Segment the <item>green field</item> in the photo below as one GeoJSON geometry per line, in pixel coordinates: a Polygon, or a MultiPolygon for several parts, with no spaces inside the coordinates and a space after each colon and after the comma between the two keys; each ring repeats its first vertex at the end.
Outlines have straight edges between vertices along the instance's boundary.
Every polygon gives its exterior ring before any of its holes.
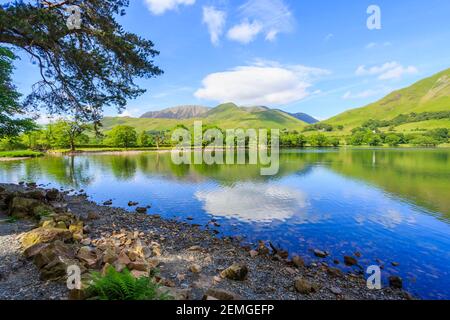
{"type": "Polygon", "coordinates": [[[0,151],[0,158],[14,158],[33,157],[38,157],[43,155],[43,153],[29,150],[18,150],[16,151],[0,151]]]}
{"type": "MultiPolygon", "coordinates": [[[[450,111],[450,68],[444,71],[416,83],[409,87],[393,92],[384,98],[363,108],[355,109],[345,112],[330,119],[324,122],[333,125],[343,125],[346,132],[354,128],[360,126],[366,121],[370,119],[383,120],[390,120],[401,114],[446,111],[450,111]]],[[[422,122],[424,123],[408,124],[415,128],[421,128],[428,129],[429,122],[422,122]]],[[[447,120],[444,127],[450,128],[447,120]]]]}

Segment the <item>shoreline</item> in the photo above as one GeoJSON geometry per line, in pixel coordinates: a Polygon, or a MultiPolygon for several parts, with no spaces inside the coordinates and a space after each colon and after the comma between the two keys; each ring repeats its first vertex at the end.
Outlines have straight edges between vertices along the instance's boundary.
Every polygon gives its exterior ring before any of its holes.
{"type": "MultiPolygon", "coordinates": [[[[55,204],[58,208],[65,207],[82,222],[87,232],[80,239],[73,241],[75,246],[81,246],[80,242],[97,250],[104,241],[123,239],[130,241],[130,234],[141,242],[152,247],[151,263],[157,265],[163,285],[178,299],[200,300],[208,296],[222,300],[226,297],[234,299],[255,300],[396,300],[412,299],[411,295],[401,290],[386,287],[381,290],[371,290],[367,289],[365,280],[356,267],[350,275],[328,265],[319,258],[310,265],[305,265],[301,256],[289,260],[288,253],[279,249],[271,250],[263,244],[256,250],[241,245],[237,237],[231,238],[218,238],[212,229],[172,220],[166,220],[156,215],[131,213],[122,209],[99,205],[87,200],[84,195],[72,196],[64,194],[62,200],[55,204]],[[245,279],[233,280],[221,277],[221,272],[236,264],[243,266],[248,270],[248,275],[245,279]]],[[[28,271],[27,278],[39,279],[39,272],[29,260],[24,259],[17,242],[22,233],[30,228],[29,220],[20,220],[13,223],[0,223],[0,244],[17,256],[17,260],[22,262],[28,271]],[[5,234],[15,240],[4,240],[5,234]],[[13,235],[10,229],[16,225],[13,235]],[[10,232],[4,232],[5,227],[10,232]]],[[[1,266],[2,274],[0,278],[0,299],[30,299],[26,294],[21,295],[14,291],[14,280],[20,288],[21,277],[13,267],[1,266]]],[[[9,184],[0,184],[7,193],[15,192],[24,193],[37,191],[47,192],[34,186],[29,187],[9,184]]],[[[43,299],[66,299],[69,293],[64,284],[58,283],[57,296],[44,290],[43,299]]],[[[56,285],[52,282],[39,282],[29,290],[42,291],[47,285],[56,285]]]]}

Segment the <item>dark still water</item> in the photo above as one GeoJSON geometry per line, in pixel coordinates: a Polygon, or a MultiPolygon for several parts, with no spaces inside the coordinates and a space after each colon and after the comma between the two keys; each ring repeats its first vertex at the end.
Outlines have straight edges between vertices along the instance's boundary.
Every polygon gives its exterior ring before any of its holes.
{"type": "Polygon", "coordinates": [[[153,205],[150,213],[183,220],[193,216],[193,223],[205,225],[213,218],[218,220],[220,235],[242,235],[245,242],[255,243],[259,240],[269,241],[293,253],[297,253],[311,262],[316,259],[310,250],[319,249],[330,252],[329,264],[338,258],[342,264],[343,257],[359,251],[362,255],[358,262],[365,268],[379,259],[384,266],[383,274],[384,284],[389,275],[401,275],[409,291],[423,298],[450,299],[450,150],[392,150],[344,149],[332,150],[284,151],[280,157],[280,173],[272,177],[260,177],[260,168],[251,165],[191,166],[177,166],[171,163],[170,154],[146,153],[130,155],[82,155],[74,157],[48,157],[30,160],[0,163],[0,182],[32,181],[67,188],[83,189],[96,201],[101,202],[113,198],[114,205],[129,209],[127,204],[130,200],[153,205]],[[399,262],[399,267],[393,267],[391,262],[399,262]]]}

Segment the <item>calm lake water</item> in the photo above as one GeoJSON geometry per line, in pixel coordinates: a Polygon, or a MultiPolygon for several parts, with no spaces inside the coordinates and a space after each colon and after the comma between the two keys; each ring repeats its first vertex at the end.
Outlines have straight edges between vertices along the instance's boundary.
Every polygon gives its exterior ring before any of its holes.
{"type": "Polygon", "coordinates": [[[241,235],[249,243],[265,240],[305,257],[307,261],[315,261],[311,249],[320,249],[330,252],[329,264],[333,264],[333,259],[359,252],[363,255],[358,261],[365,268],[380,259],[385,267],[383,273],[384,284],[389,275],[401,275],[409,291],[423,298],[450,299],[450,150],[403,150],[333,149],[329,150],[284,150],[280,156],[280,173],[272,177],[261,177],[259,167],[250,165],[196,166],[177,166],[171,163],[170,154],[146,153],[130,155],[83,155],[72,157],[47,157],[24,161],[0,162],[0,182],[32,181],[68,189],[84,189],[94,201],[101,202],[113,198],[114,205],[128,209],[128,201],[138,201],[142,205],[153,205],[150,213],[186,221],[186,217],[194,217],[193,223],[205,225],[212,219],[217,219],[221,226],[216,228],[223,235],[241,235]],[[391,262],[401,263],[398,267],[392,267],[391,262]]]}

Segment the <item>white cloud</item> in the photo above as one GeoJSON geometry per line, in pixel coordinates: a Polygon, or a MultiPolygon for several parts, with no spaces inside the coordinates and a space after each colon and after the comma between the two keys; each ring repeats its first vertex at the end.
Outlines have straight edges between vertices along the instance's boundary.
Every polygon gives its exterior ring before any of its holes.
{"type": "Polygon", "coordinates": [[[324,39],[325,42],[327,42],[331,40],[334,36],[334,34],[333,33],[329,33],[324,39]]]}
{"type": "Polygon", "coordinates": [[[259,60],[253,64],[246,66],[239,66],[227,71],[210,74],[203,79],[203,87],[195,92],[196,98],[211,100],[219,102],[234,102],[243,105],[268,105],[272,106],[285,104],[301,100],[310,95],[308,88],[320,77],[331,73],[326,70],[298,65],[285,66],[275,62],[259,60]]]}
{"type": "Polygon", "coordinates": [[[191,5],[195,4],[195,0],[144,0],[148,8],[153,14],[158,15],[164,14],[167,11],[176,9],[181,5],[191,5]]]}
{"type": "Polygon", "coordinates": [[[277,37],[280,33],[290,32],[294,28],[295,22],[293,15],[283,0],[249,0],[239,7],[239,13],[242,19],[242,22],[231,29],[228,34],[230,39],[246,44],[256,39],[257,35],[261,33],[265,34],[265,40],[270,41],[275,41],[277,37]]]}
{"type": "Polygon", "coordinates": [[[218,10],[213,7],[208,7],[204,6],[203,9],[203,22],[207,25],[209,33],[211,38],[211,42],[216,46],[219,42],[220,36],[222,35],[226,20],[226,12],[218,10]]]}
{"type": "Polygon", "coordinates": [[[240,24],[235,26],[228,31],[227,37],[232,40],[245,44],[252,42],[261,31],[263,27],[258,21],[253,21],[251,24],[249,21],[245,21],[240,24]]]}
{"type": "Polygon", "coordinates": [[[363,65],[358,67],[354,74],[361,76],[377,75],[379,80],[384,80],[399,79],[403,77],[404,75],[415,74],[419,71],[415,66],[409,66],[405,67],[397,62],[393,61],[394,62],[389,62],[379,66],[373,66],[368,68],[363,65]]]}
{"type": "Polygon", "coordinates": [[[365,48],[368,49],[372,49],[378,47],[388,47],[392,45],[392,43],[390,42],[379,43],[375,42],[370,42],[372,43],[367,44],[365,48]]]}
{"type": "Polygon", "coordinates": [[[234,186],[206,192],[200,191],[196,193],[196,198],[204,204],[204,210],[213,215],[219,217],[234,218],[246,222],[267,223],[277,221],[285,221],[294,217],[298,218],[301,221],[306,220],[306,209],[308,205],[306,196],[303,192],[284,186],[252,184],[250,183],[242,183],[234,186]]]}

